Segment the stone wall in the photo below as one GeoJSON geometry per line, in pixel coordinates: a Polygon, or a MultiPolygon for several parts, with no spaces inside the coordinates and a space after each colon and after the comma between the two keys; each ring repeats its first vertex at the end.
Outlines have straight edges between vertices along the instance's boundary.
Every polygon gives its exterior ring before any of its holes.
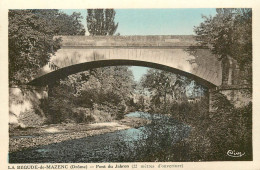
{"type": "Polygon", "coordinates": [[[222,86],[231,85],[239,85],[248,84],[247,79],[248,81],[248,76],[247,69],[242,70],[240,69],[237,61],[230,57],[229,57],[222,59],[222,86]]]}
{"type": "Polygon", "coordinates": [[[228,86],[220,86],[215,89],[210,89],[209,92],[209,111],[213,112],[217,110],[218,109],[213,107],[214,103],[214,95],[216,95],[218,93],[223,94],[232,105],[236,108],[240,108],[245,106],[252,102],[252,89],[249,87],[245,85],[232,85],[228,86]]]}
{"type": "Polygon", "coordinates": [[[43,124],[45,119],[45,116],[41,108],[40,109],[41,100],[48,97],[47,89],[42,87],[41,88],[37,87],[27,86],[23,85],[25,86],[13,87],[9,88],[9,124],[16,126],[26,127],[31,126],[35,126],[43,124]]]}

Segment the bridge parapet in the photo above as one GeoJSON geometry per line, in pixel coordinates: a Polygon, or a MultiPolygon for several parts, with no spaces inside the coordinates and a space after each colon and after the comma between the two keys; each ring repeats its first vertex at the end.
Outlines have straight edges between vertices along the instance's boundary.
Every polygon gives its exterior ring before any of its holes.
{"type": "Polygon", "coordinates": [[[184,47],[195,46],[196,44],[196,40],[195,42],[194,36],[170,35],[164,35],[160,36],[62,36],[62,47],[68,48],[69,47],[102,47],[133,47],[137,48],[150,47],[184,47]]]}
{"type": "Polygon", "coordinates": [[[45,85],[56,79],[62,78],[62,77],[92,68],[117,65],[132,65],[152,67],[156,68],[163,69],[187,76],[203,83],[210,87],[219,86],[222,82],[222,69],[221,62],[205,47],[196,46],[196,42],[193,36],[188,35],[184,36],[179,35],[175,36],[169,36],[63,36],[61,49],[58,50],[55,55],[51,57],[50,62],[57,66],[58,70],[52,69],[49,66],[45,66],[40,73],[38,78],[29,83],[32,85],[45,85]],[[193,55],[188,49],[191,47],[195,47],[196,55],[193,55]]]}

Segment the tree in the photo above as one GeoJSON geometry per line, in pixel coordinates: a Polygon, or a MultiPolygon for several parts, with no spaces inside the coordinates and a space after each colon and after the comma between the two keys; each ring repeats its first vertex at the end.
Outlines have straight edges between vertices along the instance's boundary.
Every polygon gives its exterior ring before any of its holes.
{"type": "Polygon", "coordinates": [[[246,8],[248,9],[216,9],[217,13],[215,17],[210,16],[210,17],[203,16],[204,20],[197,28],[196,26],[194,30],[196,34],[196,38],[202,46],[203,45],[208,46],[213,53],[217,55],[220,60],[224,60],[230,57],[235,60],[238,64],[241,70],[243,70],[247,73],[248,83],[251,84],[252,76],[252,9],[246,8]]]}
{"type": "Polygon", "coordinates": [[[38,10],[32,10],[32,14],[33,13],[41,18],[42,18],[46,19],[51,26],[55,35],[60,35],[64,36],[69,35],[85,35],[85,29],[83,25],[82,24],[80,19],[82,19],[81,13],[73,12],[73,14],[72,15],[68,15],[55,9],[42,9],[38,10]]]}
{"type": "Polygon", "coordinates": [[[97,68],[71,75],[64,79],[58,81],[53,87],[49,89],[49,113],[47,117],[49,118],[49,122],[55,123],[59,122],[63,122],[69,120],[73,121],[74,117],[78,122],[85,122],[87,114],[91,113],[92,115],[99,116],[102,120],[102,116],[98,112],[102,112],[109,117],[122,118],[124,114],[128,111],[131,105],[132,94],[134,85],[133,75],[131,71],[128,67],[124,66],[113,66],[111,67],[97,68]],[[85,110],[84,113],[79,110],[85,110]]]}
{"type": "Polygon", "coordinates": [[[187,99],[186,92],[186,88],[190,83],[191,80],[188,79],[179,75],[164,71],[155,69],[149,69],[147,72],[142,78],[141,82],[142,86],[150,92],[151,102],[153,104],[154,108],[161,110],[166,111],[166,107],[169,106],[169,102],[172,100],[176,100],[181,101],[187,99]]]}
{"type": "Polygon", "coordinates": [[[50,58],[60,47],[60,39],[54,39],[54,36],[59,35],[84,35],[85,31],[83,26],[80,22],[80,13],[74,13],[70,16],[57,10],[9,10],[9,28],[8,32],[9,48],[9,82],[10,86],[14,84],[22,84],[27,82],[31,80],[31,78],[35,76],[40,68],[47,64],[50,58]]]}
{"type": "Polygon", "coordinates": [[[104,35],[102,36],[110,35],[114,35],[117,29],[119,23],[115,24],[114,19],[116,13],[114,9],[88,9],[87,12],[87,27],[90,34],[91,35],[100,35],[98,36],[104,35]]]}
{"type": "Polygon", "coordinates": [[[161,70],[153,69],[149,69],[145,75],[142,78],[140,83],[144,90],[145,91],[149,92],[146,96],[151,99],[150,100],[151,106],[150,106],[153,111],[157,112],[161,112],[168,113],[172,111],[168,110],[175,105],[177,105],[181,106],[182,102],[187,104],[189,98],[195,98],[199,97],[200,98],[206,94],[206,88],[192,80],[187,78],[187,77],[161,70]]]}
{"type": "MultiPolygon", "coordinates": [[[[108,67],[92,69],[93,70],[82,72],[84,73],[77,73],[81,75],[81,79],[77,80],[78,88],[77,86],[78,91],[77,92],[79,95],[85,91],[96,91],[100,92],[100,101],[112,102],[113,98],[107,98],[107,101],[102,99],[101,100],[102,96],[106,99],[105,95],[111,93],[115,94],[121,101],[125,103],[129,103],[131,97],[134,90],[134,80],[133,75],[131,71],[128,67],[124,66],[115,66],[111,67],[108,67]],[[88,77],[87,79],[84,77],[88,77]]],[[[95,94],[98,95],[98,93],[95,94]]]]}
{"type": "Polygon", "coordinates": [[[185,81],[185,78],[175,74],[168,72],[160,70],[154,69],[149,69],[146,74],[142,77],[141,83],[143,87],[147,88],[147,90],[154,94],[156,96],[160,98],[164,98],[164,103],[166,100],[167,95],[171,96],[173,98],[178,99],[183,97],[183,93],[184,95],[186,92],[185,88],[181,88],[189,84],[189,82],[185,81]]]}

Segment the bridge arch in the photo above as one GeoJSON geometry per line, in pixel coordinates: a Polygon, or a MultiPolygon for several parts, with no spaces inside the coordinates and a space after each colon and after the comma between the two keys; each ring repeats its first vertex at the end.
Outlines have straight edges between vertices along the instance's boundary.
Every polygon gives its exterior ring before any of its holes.
{"type": "Polygon", "coordinates": [[[62,38],[62,42],[61,49],[57,51],[55,55],[51,57],[49,64],[42,68],[37,77],[28,84],[30,85],[43,86],[65,76],[93,68],[108,66],[124,65],[145,66],[169,71],[181,74],[194,79],[204,85],[210,87],[220,86],[222,82],[222,69],[221,62],[205,47],[196,46],[196,42],[193,36],[99,36],[95,37],[87,36],[66,36],[62,38]],[[189,47],[193,47],[196,51],[195,55],[188,52],[189,47]]]}
{"type": "Polygon", "coordinates": [[[28,85],[39,86],[44,86],[49,85],[53,83],[58,79],[62,79],[70,75],[96,68],[112,66],[141,66],[159,69],[162,70],[171,72],[177,74],[182,75],[194,80],[200,84],[208,88],[212,88],[216,87],[216,85],[202,78],[187,72],[168,66],[156,63],[149,62],[145,61],[133,60],[123,60],[117,59],[119,60],[114,59],[116,60],[102,60],[86,62],[69,66],[58,69],[49,73],[43,75],[35,79],[28,83],[28,85]]]}

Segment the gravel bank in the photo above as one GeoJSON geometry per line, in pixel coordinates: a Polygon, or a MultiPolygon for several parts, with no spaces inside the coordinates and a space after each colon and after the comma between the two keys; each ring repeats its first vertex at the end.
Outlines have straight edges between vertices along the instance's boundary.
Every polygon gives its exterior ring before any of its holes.
{"type": "Polygon", "coordinates": [[[150,123],[150,121],[146,119],[130,117],[127,117],[123,119],[118,121],[100,123],[88,124],[66,124],[52,125],[32,128],[22,129],[13,129],[9,131],[9,152],[21,151],[22,150],[33,147],[38,146],[51,144],[69,140],[82,138],[90,136],[98,135],[106,133],[114,132],[114,131],[140,127],[150,123]]]}

